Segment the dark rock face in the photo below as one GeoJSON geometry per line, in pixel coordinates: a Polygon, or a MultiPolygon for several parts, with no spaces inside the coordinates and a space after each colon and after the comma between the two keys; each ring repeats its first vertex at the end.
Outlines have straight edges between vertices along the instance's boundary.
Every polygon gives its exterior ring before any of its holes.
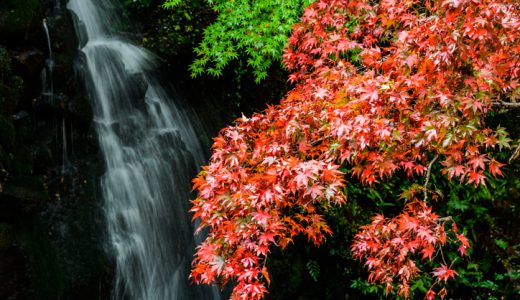
{"type": "Polygon", "coordinates": [[[13,58],[14,58],[14,63],[19,65],[19,66],[23,71],[26,75],[26,77],[35,77],[39,75],[44,65],[45,59],[44,53],[42,53],[38,48],[33,48],[22,52],[16,53],[13,58]]]}
{"type": "Polygon", "coordinates": [[[24,274],[25,262],[22,253],[16,245],[15,230],[13,226],[4,223],[0,223],[0,278],[2,279],[0,282],[0,299],[12,300],[17,299],[27,299],[20,288],[20,284],[27,284],[27,279],[24,274]]]}
{"type": "Polygon", "coordinates": [[[97,141],[91,125],[92,115],[86,92],[78,82],[74,66],[78,60],[77,43],[71,14],[66,9],[66,0],[0,0],[0,281],[0,299],[109,299],[111,271],[102,247],[104,229],[97,183],[102,171],[97,154],[97,141]],[[50,61],[46,34],[43,27],[44,17],[48,28],[51,43],[52,61],[50,61]]]}
{"type": "Polygon", "coordinates": [[[15,0],[2,0],[2,7],[0,10],[0,39],[2,43],[11,46],[21,45],[33,40],[38,39],[34,30],[37,26],[38,21],[42,20],[43,12],[43,7],[41,1],[37,0],[27,0],[23,1],[15,0]]]}

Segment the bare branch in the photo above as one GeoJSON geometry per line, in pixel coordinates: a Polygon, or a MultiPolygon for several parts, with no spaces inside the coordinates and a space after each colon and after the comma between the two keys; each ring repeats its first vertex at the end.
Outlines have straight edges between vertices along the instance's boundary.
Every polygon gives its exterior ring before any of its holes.
{"type": "Polygon", "coordinates": [[[442,217],[437,219],[436,222],[452,221],[453,221],[452,217],[450,216],[446,216],[448,217],[442,217]]]}
{"type": "Polygon", "coordinates": [[[514,102],[496,101],[497,102],[493,102],[492,107],[494,108],[498,108],[515,109],[520,109],[520,103],[514,102]]]}
{"type": "Polygon", "coordinates": [[[514,160],[519,156],[520,152],[520,142],[511,156],[508,161],[509,164],[511,164],[513,160],[514,160]]]}
{"type": "Polygon", "coordinates": [[[428,165],[427,170],[426,177],[423,189],[424,195],[424,201],[426,202],[428,194],[427,192],[427,188],[429,183],[429,181],[431,174],[431,169],[435,161],[438,159],[439,155],[438,153],[430,162],[428,165]]]}

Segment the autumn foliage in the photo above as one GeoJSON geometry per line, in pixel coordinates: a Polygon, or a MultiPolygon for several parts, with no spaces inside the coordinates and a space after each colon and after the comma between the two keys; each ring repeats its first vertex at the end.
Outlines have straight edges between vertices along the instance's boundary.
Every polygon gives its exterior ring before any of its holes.
{"type": "MultiPolygon", "coordinates": [[[[394,287],[398,286],[398,293],[408,298],[409,294],[409,281],[418,275],[420,271],[414,260],[418,254],[422,260],[432,260],[439,247],[445,246],[449,240],[456,241],[461,244],[458,248],[461,256],[467,255],[466,251],[470,247],[468,239],[463,234],[458,232],[456,225],[449,217],[441,218],[421,201],[414,201],[406,206],[405,212],[392,219],[388,220],[381,215],[376,215],[371,224],[362,227],[362,231],[356,235],[354,244],[352,248],[355,257],[365,260],[365,264],[369,270],[369,282],[377,281],[385,284],[387,293],[394,291],[394,287]],[[452,227],[451,232],[451,238],[446,230],[446,224],[451,222],[452,227]]],[[[441,254],[441,264],[431,273],[436,277],[436,281],[429,290],[426,298],[434,297],[436,293],[432,287],[455,276],[456,272],[448,267],[446,260],[441,254]]],[[[441,289],[440,295],[445,294],[445,289],[441,289]]]]}
{"type": "MultiPolygon", "coordinates": [[[[224,284],[231,280],[237,281],[231,299],[262,299],[270,278],[264,264],[271,245],[286,247],[297,234],[305,236],[316,245],[320,245],[330,231],[319,208],[346,203],[342,188],[351,180],[338,170],[346,166],[364,184],[372,185],[399,171],[424,183],[412,195],[402,214],[390,219],[378,215],[356,235],[352,249],[354,256],[364,261],[369,270],[369,280],[384,283],[389,291],[408,296],[408,282],[421,271],[416,261],[440,260],[432,273],[438,286],[457,274],[437,251],[447,243],[455,243],[463,256],[469,246],[468,240],[456,227],[449,217],[438,217],[428,205],[428,181],[433,163],[438,164],[447,178],[474,185],[485,184],[486,175],[500,176],[503,164],[492,158],[491,151],[509,147],[509,140],[504,128],[486,128],[485,117],[494,107],[505,105],[518,93],[520,70],[520,7],[516,0],[382,1],[353,0],[349,1],[320,0],[308,7],[294,28],[284,55],[284,63],[293,72],[289,79],[297,85],[281,103],[249,118],[242,117],[232,126],[223,129],[215,141],[210,162],[194,181],[199,196],[193,201],[192,213],[201,221],[199,229],[208,229],[208,235],[197,251],[191,276],[196,282],[224,284]]],[[[429,300],[446,294],[446,290],[432,287],[426,296],[429,300]]]]}

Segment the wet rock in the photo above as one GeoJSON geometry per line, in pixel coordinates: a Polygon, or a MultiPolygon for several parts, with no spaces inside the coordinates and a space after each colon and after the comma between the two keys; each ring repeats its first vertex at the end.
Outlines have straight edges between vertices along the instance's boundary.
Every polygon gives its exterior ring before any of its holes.
{"type": "Polygon", "coordinates": [[[54,109],[58,112],[63,110],[66,109],[68,101],[68,97],[64,94],[59,93],[59,94],[55,93],[53,94],[47,93],[43,93],[41,99],[42,100],[40,104],[44,104],[54,109]]]}
{"type": "Polygon", "coordinates": [[[78,48],[71,14],[66,8],[67,0],[0,0],[0,299],[18,300],[29,299],[109,299],[112,278],[102,247],[104,220],[100,210],[97,181],[103,172],[99,163],[97,143],[90,124],[92,115],[87,93],[74,72],[74,62],[78,57],[78,48]],[[47,39],[42,25],[44,17],[49,30],[53,62],[52,69],[53,91],[52,95],[42,95],[42,72],[49,58],[47,39]]]}
{"type": "Polygon", "coordinates": [[[12,121],[4,116],[0,115],[0,146],[1,144],[4,149],[9,149],[14,147],[15,137],[15,130],[12,121]]]}
{"type": "Polygon", "coordinates": [[[11,60],[8,51],[4,48],[0,46],[0,113],[6,115],[10,115],[15,109],[18,103],[22,93],[23,85],[23,81],[20,77],[13,75],[12,71],[11,60]]]}
{"type": "Polygon", "coordinates": [[[18,66],[21,70],[26,76],[37,77],[39,76],[44,66],[45,60],[45,55],[39,49],[33,48],[26,51],[21,52],[14,55],[14,62],[18,64],[18,66]]]}
{"type": "Polygon", "coordinates": [[[71,16],[72,21],[73,19],[74,24],[78,24],[73,28],[75,28],[77,39],[78,44],[77,45],[79,44],[79,48],[83,48],[86,44],[88,39],[87,36],[87,31],[85,26],[81,21],[77,21],[77,22],[74,20],[78,20],[78,16],[73,12],[72,11],[70,12],[71,16]]]}
{"type": "Polygon", "coordinates": [[[14,121],[20,120],[24,118],[29,117],[30,115],[27,111],[23,110],[17,112],[12,115],[14,121]]]}
{"type": "Polygon", "coordinates": [[[16,230],[12,225],[5,223],[0,223],[0,299],[11,300],[19,300],[26,299],[24,294],[25,290],[19,288],[22,286],[26,286],[25,277],[25,273],[23,269],[24,264],[23,261],[23,255],[16,246],[16,230]]]}
{"type": "Polygon", "coordinates": [[[66,52],[74,54],[78,48],[78,42],[74,29],[73,17],[70,11],[63,9],[64,6],[61,7],[63,8],[55,11],[56,13],[47,18],[47,23],[49,30],[51,44],[53,51],[58,52],[66,52]]]}
{"type": "Polygon", "coordinates": [[[22,201],[22,205],[28,210],[38,206],[43,203],[49,200],[49,197],[46,186],[44,184],[41,178],[36,176],[16,176],[18,177],[11,178],[4,184],[2,196],[9,196],[12,198],[18,199],[22,201]]]}
{"type": "Polygon", "coordinates": [[[77,116],[86,121],[90,122],[91,119],[92,121],[92,110],[87,95],[83,94],[79,94],[69,100],[68,105],[67,107],[69,112],[76,116],[77,116]]]}
{"type": "Polygon", "coordinates": [[[64,93],[72,95],[76,92],[75,89],[76,85],[74,81],[74,69],[73,69],[75,57],[77,53],[78,45],[77,39],[74,30],[74,26],[71,13],[65,9],[63,4],[62,9],[57,10],[52,16],[47,19],[49,31],[51,46],[53,52],[54,68],[53,75],[54,79],[54,85],[55,89],[64,93]]]}
{"type": "Polygon", "coordinates": [[[13,88],[2,83],[0,83],[0,113],[2,113],[6,115],[10,115],[15,109],[18,103],[20,90],[13,88]]]}

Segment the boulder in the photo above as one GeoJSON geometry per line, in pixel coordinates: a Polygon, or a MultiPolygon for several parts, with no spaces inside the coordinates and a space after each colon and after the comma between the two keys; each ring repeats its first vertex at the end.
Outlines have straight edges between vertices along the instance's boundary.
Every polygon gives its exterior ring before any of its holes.
{"type": "Polygon", "coordinates": [[[14,58],[14,62],[20,66],[22,73],[26,74],[26,76],[33,77],[39,77],[44,66],[45,60],[45,55],[39,49],[35,48],[30,49],[22,52],[15,53],[14,58]]]}

